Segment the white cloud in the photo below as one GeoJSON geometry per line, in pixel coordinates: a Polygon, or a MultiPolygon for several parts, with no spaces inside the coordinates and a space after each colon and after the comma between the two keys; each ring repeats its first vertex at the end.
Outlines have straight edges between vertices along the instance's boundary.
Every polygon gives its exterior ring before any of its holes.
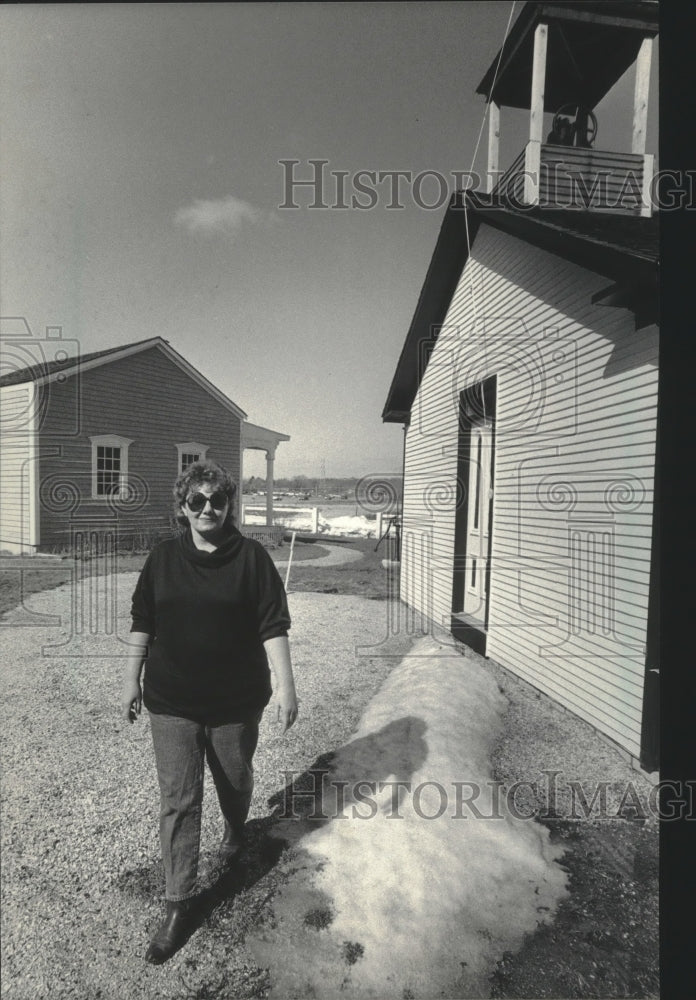
{"type": "Polygon", "coordinates": [[[176,224],[183,225],[189,232],[235,234],[246,224],[257,226],[271,221],[272,216],[249,203],[232,196],[216,200],[196,199],[192,204],[178,210],[174,220],[176,224]]]}

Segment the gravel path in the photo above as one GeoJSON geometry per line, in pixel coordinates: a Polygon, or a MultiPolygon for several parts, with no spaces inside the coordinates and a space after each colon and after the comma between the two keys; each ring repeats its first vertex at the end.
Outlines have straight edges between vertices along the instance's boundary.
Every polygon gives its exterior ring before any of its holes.
{"type": "MultiPolygon", "coordinates": [[[[249,864],[240,881],[213,907],[202,927],[169,963],[156,969],[143,962],[144,949],[161,916],[163,884],[157,833],[157,793],[147,714],[133,727],[119,721],[117,709],[122,648],[118,638],[129,630],[129,604],[137,573],[115,577],[116,628],[107,632],[102,619],[109,602],[103,577],[87,581],[79,594],[65,586],[26,598],[26,609],[38,615],[34,625],[7,626],[28,616],[13,611],[0,622],[3,644],[0,743],[2,754],[2,1000],[226,1000],[267,996],[269,980],[244,945],[248,932],[271,917],[271,904],[297,864],[292,852],[279,853],[278,841],[268,837],[290,771],[300,772],[349,741],[363,710],[412,641],[404,611],[386,602],[330,594],[290,593],[293,657],[301,705],[299,722],[285,737],[279,735],[267,710],[256,760],[257,783],[249,825],[249,864]],[[401,626],[403,636],[385,638],[390,628],[401,626]],[[72,635],[73,619],[82,625],[82,635],[72,635]]],[[[575,873],[571,900],[549,931],[533,935],[521,953],[504,963],[494,996],[652,996],[656,964],[656,822],[650,818],[646,824],[602,823],[558,824],[557,835],[567,837],[575,873]],[[606,905],[616,912],[600,914],[604,881],[606,905]]],[[[643,798],[651,785],[583,722],[562,712],[495,665],[466,651],[484,670],[493,672],[509,702],[504,734],[493,756],[494,772],[503,782],[531,782],[516,799],[522,811],[535,804],[535,786],[545,768],[560,770],[564,780],[607,781],[611,800],[631,781],[643,798]]],[[[221,830],[213,789],[208,781],[203,815],[202,866],[205,872],[221,830]]],[[[560,816],[567,815],[568,797],[562,791],[557,804],[560,816]]]]}
{"type": "MultiPolygon", "coordinates": [[[[70,587],[65,586],[28,597],[26,607],[61,624],[8,628],[15,612],[3,619],[3,697],[0,721],[3,768],[2,867],[3,999],[8,1000],[123,1000],[260,996],[268,983],[243,948],[244,931],[258,919],[283,873],[282,864],[264,855],[264,832],[270,821],[269,799],[286,785],[285,770],[302,770],[347,740],[360,714],[394,663],[379,644],[386,633],[388,604],[356,597],[298,593],[289,595],[293,624],[291,638],[300,705],[300,720],[285,737],[277,732],[269,709],[264,717],[256,762],[257,782],[250,819],[250,873],[244,891],[228,899],[172,961],[156,969],[141,960],[148,940],[161,917],[163,888],[157,833],[158,800],[147,713],[133,726],[120,722],[117,712],[120,666],[118,636],[99,633],[70,638],[71,608],[77,606],[70,587]],[[64,657],[55,657],[46,646],[63,641],[64,657]],[[355,644],[376,646],[358,657],[355,644]]],[[[207,782],[203,819],[203,869],[222,831],[211,781],[207,782]]],[[[117,577],[118,634],[125,635],[129,627],[129,604],[137,573],[117,577]]],[[[106,596],[103,579],[89,583],[78,606],[103,609],[106,596]]]]}

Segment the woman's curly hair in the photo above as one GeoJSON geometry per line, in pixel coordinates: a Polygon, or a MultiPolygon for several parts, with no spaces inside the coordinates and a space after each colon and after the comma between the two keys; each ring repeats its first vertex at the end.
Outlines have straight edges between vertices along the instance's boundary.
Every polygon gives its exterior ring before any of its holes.
{"type": "Polygon", "coordinates": [[[225,493],[229,501],[224,526],[229,527],[235,524],[233,510],[237,487],[226,469],[211,460],[207,459],[195,462],[188,466],[176,480],[173,488],[174,504],[174,516],[179,525],[184,526],[189,523],[181,509],[189,493],[204,485],[209,485],[218,489],[225,493]]]}

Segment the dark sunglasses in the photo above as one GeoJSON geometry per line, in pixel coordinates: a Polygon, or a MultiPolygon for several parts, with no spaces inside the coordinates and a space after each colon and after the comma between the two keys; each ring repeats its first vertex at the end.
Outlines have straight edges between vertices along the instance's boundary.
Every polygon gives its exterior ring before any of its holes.
{"type": "Polygon", "coordinates": [[[186,498],[186,504],[191,511],[197,513],[203,511],[208,501],[214,509],[219,511],[223,509],[228,502],[228,497],[223,491],[217,491],[209,495],[199,492],[193,494],[186,498]]]}

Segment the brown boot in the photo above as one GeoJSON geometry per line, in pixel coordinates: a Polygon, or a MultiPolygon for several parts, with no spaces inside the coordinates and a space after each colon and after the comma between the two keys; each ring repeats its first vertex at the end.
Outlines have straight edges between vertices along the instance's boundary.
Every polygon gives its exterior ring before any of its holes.
{"type": "Polygon", "coordinates": [[[191,928],[191,918],[195,902],[192,898],[180,901],[167,901],[167,909],[165,919],[157,931],[149,946],[144,959],[152,964],[161,964],[173,955],[185,941],[188,932],[191,928]]]}

